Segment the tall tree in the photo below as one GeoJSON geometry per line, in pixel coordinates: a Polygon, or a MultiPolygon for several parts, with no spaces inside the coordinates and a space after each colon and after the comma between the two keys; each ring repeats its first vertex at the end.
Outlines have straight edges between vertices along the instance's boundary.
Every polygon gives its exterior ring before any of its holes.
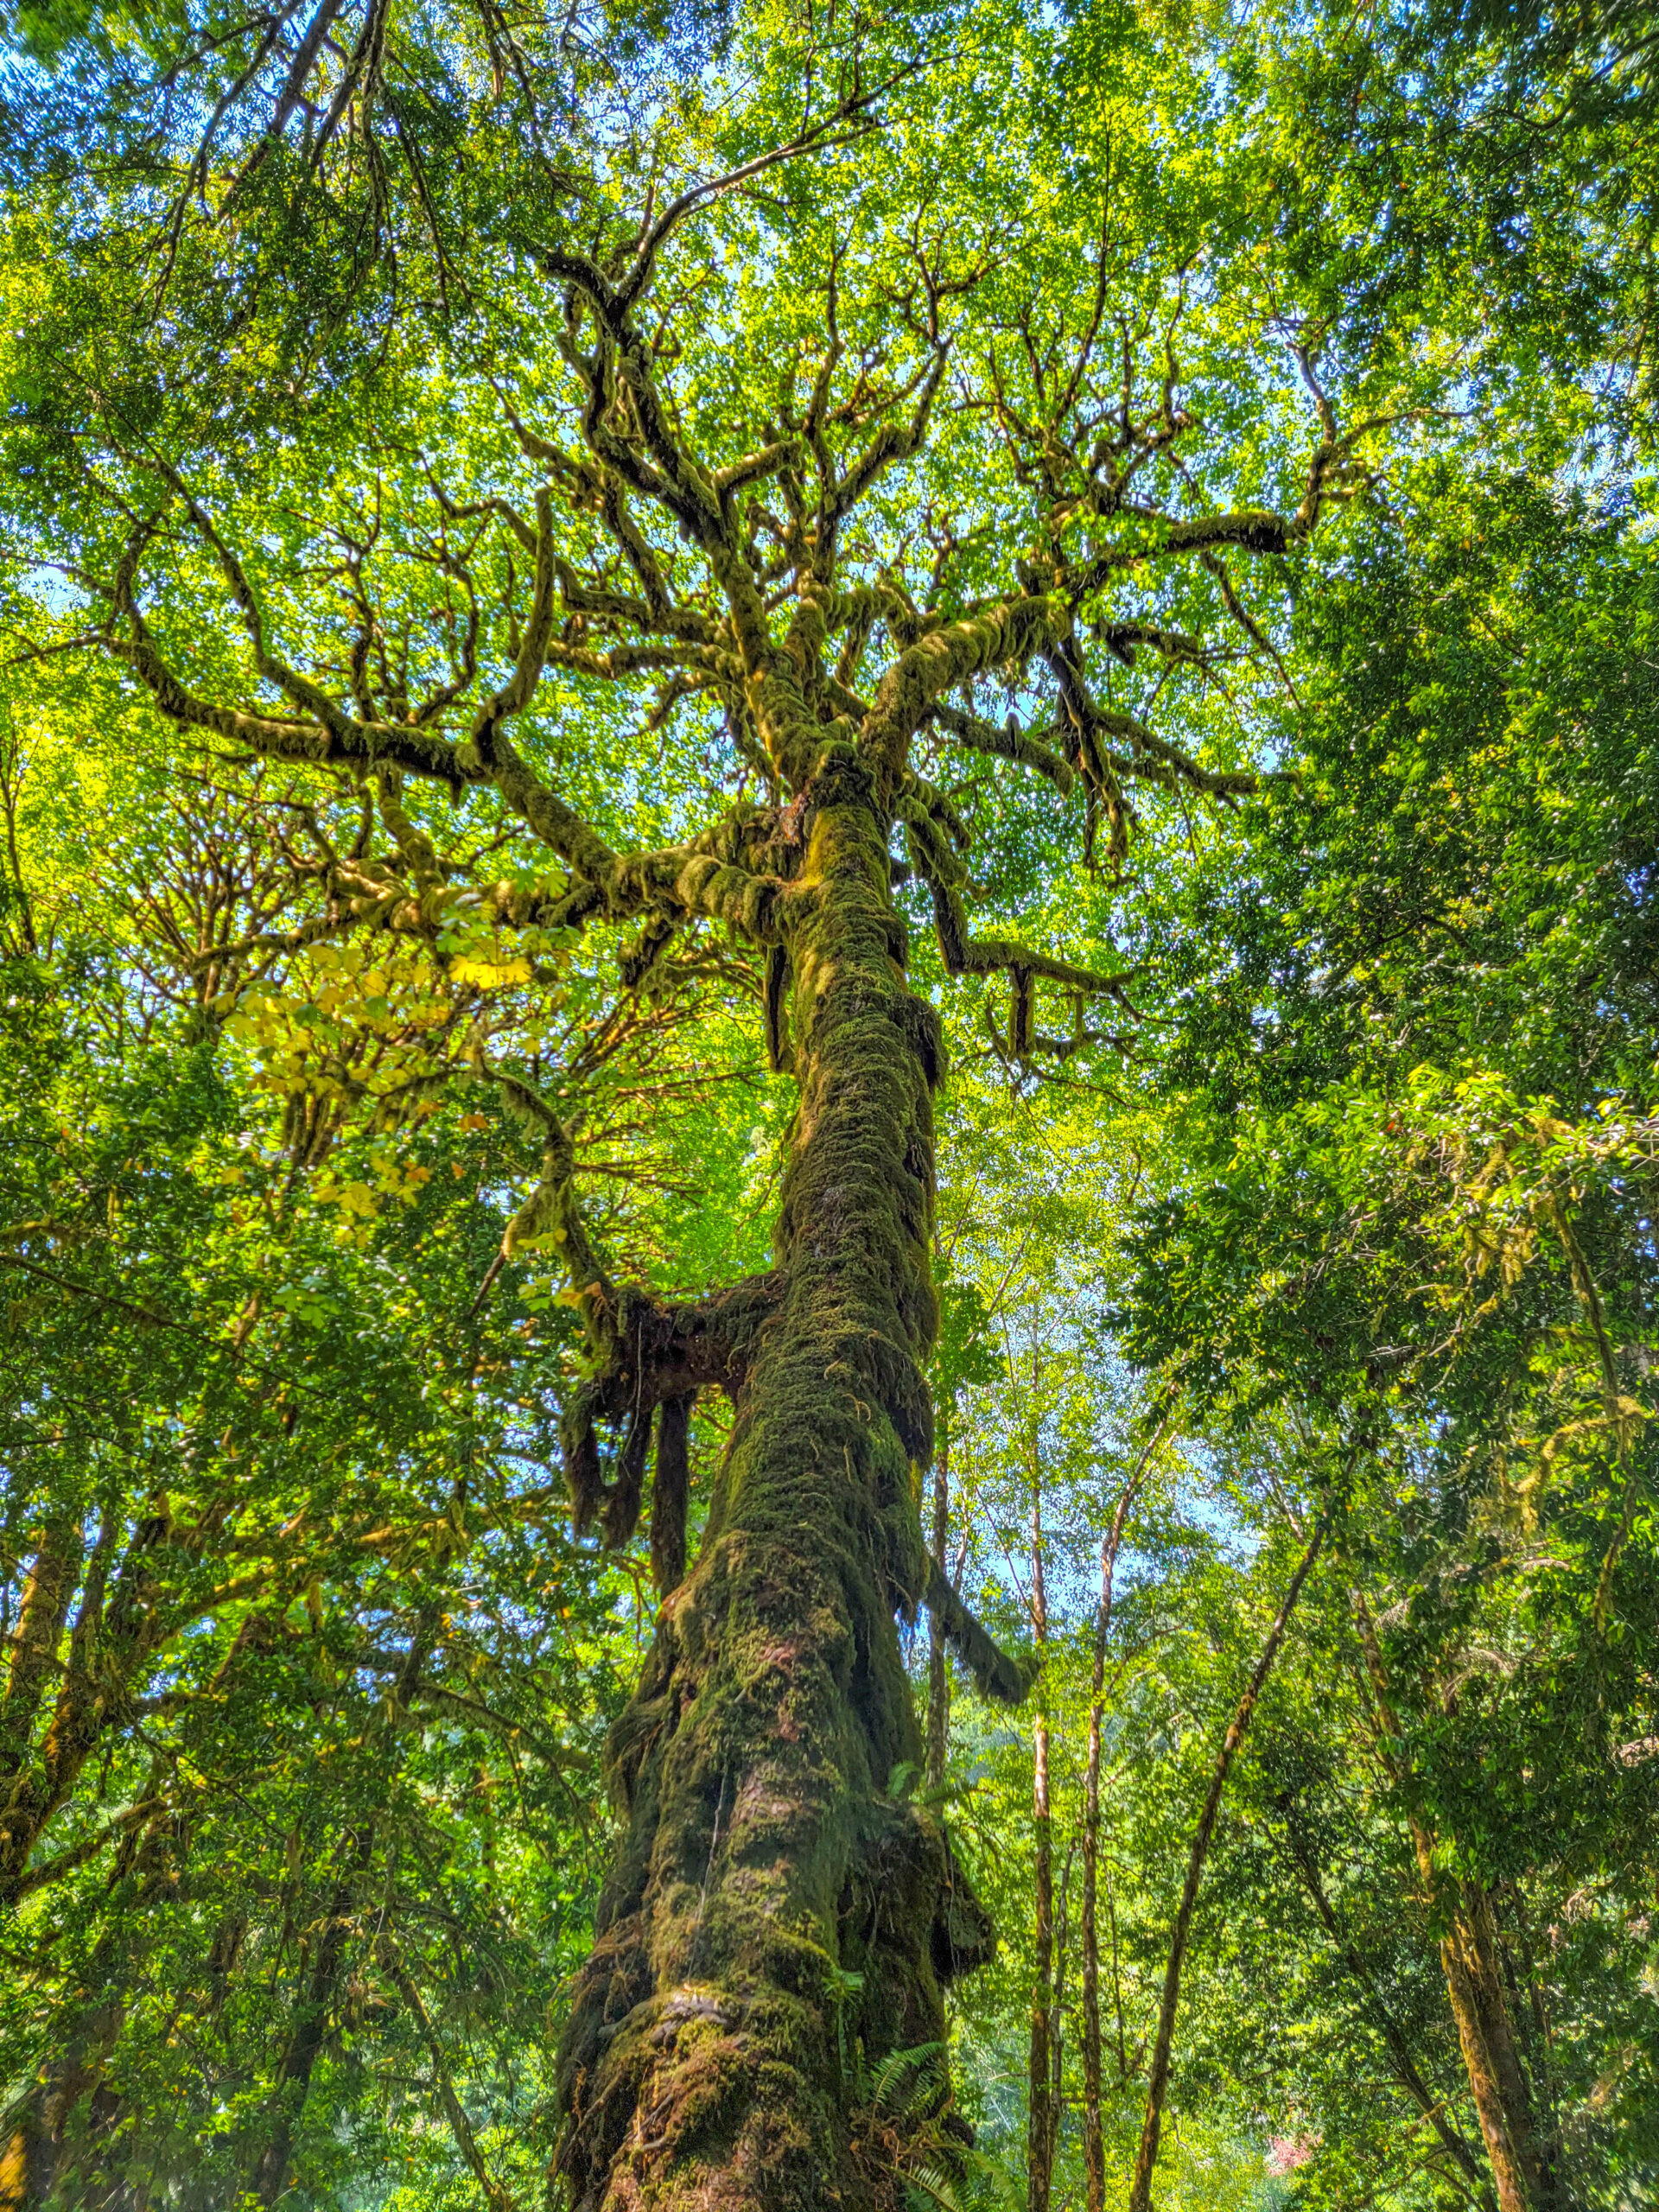
{"type": "MultiPolygon", "coordinates": [[[[558,1264],[582,1337],[556,1389],[575,1526],[625,1547],[648,1510],[663,1600],[650,1660],[610,1749],[624,1831],[563,2042],[560,2173],[579,2206],[878,2202],[857,2112],[873,2066],[944,2038],[944,1987],[988,1953],[988,1932],[937,1815],[897,1783],[925,1758],[895,1620],[929,1605],[984,1687],[1014,1700],[1025,1685],[926,1554],[916,1494],[933,1446],[935,1119],[954,977],[1018,1085],[1122,1046],[1133,975],[1080,887],[1090,863],[1122,871],[1141,807],[1195,839],[1194,814],[1257,791],[1246,742],[1208,707],[1290,683],[1258,571],[1298,573],[1317,527],[1364,482],[1363,458],[1471,371],[1414,293],[1380,340],[1242,189],[1249,161],[1171,171],[1165,137],[1203,138],[1215,58],[1116,13],[1031,25],[997,8],[874,23],[765,7],[702,29],[690,70],[666,23],[322,7],[250,20],[97,16],[79,41],[35,21],[32,70],[52,72],[60,137],[16,224],[37,296],[13,351],[13,500],[29,558],[58,564],[77,603],[41,651],[90,641],[125,672],[132,739],[164,788],[197,774],[281,779],[283,900],[199,956],[202,1030],[258,1063],[301,1139],[319,1111],[372,1109],[400,1167],[425,1104],[453,1085],[486,1086],[540,1157],[475,1296],[527,1262],[558,1264]],[[640,1165],[594,1105],[604,1069],[676,993],[745,1019],[791,1092],[767,1267],[738,1232],[606,1236],[592,1190],[640,1165]],[[688,1419],[718,1393],[730,1421],[695,1562],[684,1562],[688,1419]],[[988,894],[969,864],[1034,802],[1049,807],[1023,901],[988,894]],[[553,1051],[542,992],[567,973],[582,1041],[553,1051]],[[371,1078],[334,1050],[341,1020],[387,1047],[371,1078]],[[615,986],[591,949],[621,937],[615,986]],[[135,119],[111,135],[112,86],[135,119]]],[[[36,1615],[55,1620],[61,1533],[42,1535],[36,1615]]],[[[951,2140],[952,2114],[919,2113],[899,2169],[951,2140]]]]}

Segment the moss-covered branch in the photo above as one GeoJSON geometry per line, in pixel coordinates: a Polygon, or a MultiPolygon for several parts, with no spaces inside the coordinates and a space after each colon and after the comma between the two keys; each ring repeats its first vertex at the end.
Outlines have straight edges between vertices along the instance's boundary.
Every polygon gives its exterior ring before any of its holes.
{"type": "Polygon", "coordinates": [[[1022,1703],[1030,1690],[1032,1678],[1021,1666],[1002,1651],[985,1628],[962,1599],[937,1561],[931,1563],[924,1601],[941,1632],[968,1668],[982,1695],[1014,1707],[1022,1703]]]}

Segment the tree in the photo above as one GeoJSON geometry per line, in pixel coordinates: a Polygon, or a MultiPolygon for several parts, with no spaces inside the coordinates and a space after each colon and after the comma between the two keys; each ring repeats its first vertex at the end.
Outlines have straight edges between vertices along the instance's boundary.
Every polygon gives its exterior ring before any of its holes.
{"type": "MultiPolygon", "coordinates": [[[[1310,1427],[1345,1434],[1369,1468],[1363,1508],[1342,1542],[1349,1613],[1343,1634],[1370,1751],[1410,1853],[1502,2205],[1574,2202],[1605,2171],[1597,2058],[1558,2037],[1535,1930],[1589,1879],[1611,1897],[1641,1893],[1653,1844],[1640,1767],[1651,1709],[1631,1656],[1649,1614],[1653,1005],[1643,948],[1652,930],[1645,862],[1654,807],[1641,643],[1652,620],[1646,575],[1628,563],[1617,512],[1597,520],[1503,482],[1469,487],[1456,534],[1408,578],[1393,550],[1360,540],[1364,609],[1336,594],[1318,617],[1348,670],[1340,706],[1309,719],[1306,784],[1284,804],[1303,820],[1268,831],[1260,872],[1226,894],[1236,981],[1192,1009],[1207,1076],[1197,1111],[1223,1114],[1206,1174],[1147,1225],[1136,1304],[1142,1344],[1173,1354],[1213,1408],[1293,1402],[1310,1427]]],[[[1629,1979],[1599,1999],[1599,2018],[1629,2018],[1629,1979]]]]}
{"type": "MultiPolygon", "coordinates": [[[[429,1103],[483,1085],[540,1154],[474,1294],[555,1260],[582,1337],[556,1389],[576,1527],[625,1546],[648,1506],[662,1606],[652,1654],[610,1748],[625,1832],[563,2043],[561,2173],[578,2204],[863,2205],[893,2196],[855,2116],[872,2067],[944,2038],[943,1987],[987,1953],[988,1930],[936,1815],[894,1783],[925,1758],[894,1619],[928,1604],[984,1685],[1015,1699],[1024,1682],[926,1555],[915,1489],[932,1449],[934,1096],[945,1070],[944,981],[961,976],[1016,1085],[1120,1048],[1133,976],[1075,885],[1126,862],[1138,804],[1179,825],[1259,788],[1239,740],[1205,710],[1290,682],[1254,571],[1300,570],[1315,528],[1467,367],[1422,327],[1421,294],[1351,334],[1323,274],[1255,212],[1235,149],[1174,175],[1165,141],[1204,130],[1213,58],[1117,16],[1035,29],[990,10],[874,27],[764,10],[703,30],[696,71],[676,82],[660,24],[609,25],[577,60],[551,20],[341,12],[241,22],[99,17],[78,43],[35,26],[66,106],[39,205],[19,209],[34,322],[13,344],[15,501],[30,558],[59,564],[76,601],[39,650],[88,639],[120,662],[159,789],[203,770],[287,814],[278,906],[191,955],[203,1033],[260,1063],[291,1110],[349,1119],[401,1175],[429,1103]],[[791,1091],[768,1267],[739,1232],[645,1241],[626,1205],[604,1236],[589,1186],[630,1164],[600,1111],[612,1058],[646,1051],[664,1001],[747,1020],[791,1091]],[[968,870],[1029,799],[1028,776],[1066,804],[1035,844],[1029,931],[968,870]],[[688,1422],[719,1392],[731,1420],[696,1564],[687,1565],[688,1422]],[[134,129],[99,141],[108,86],[137,73],[134,129]],[[590,948],[621,931],[619,990],[590,948]],[[83,177],[62,154],[96,141],[109,156],[83,177]],[[562,1011],[585,1043],[548,1044],[562,1011]]],[[[961,2136],[944,2107],[914,2115],[899,2174],[961,2136]]]]}

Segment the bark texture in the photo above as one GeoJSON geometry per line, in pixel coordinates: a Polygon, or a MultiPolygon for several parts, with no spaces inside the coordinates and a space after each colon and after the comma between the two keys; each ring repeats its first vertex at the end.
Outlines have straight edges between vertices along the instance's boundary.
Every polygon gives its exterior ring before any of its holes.
{"type": "MultiPolygon", "coordinates": [[[[930,1791],[943,1784],[948,1755],[950,1694],[948,1653],[943,1621],[935,1611],[930,1618],[929,1683],[925,1747],[925,1777],[930,1791]]],[[[946,1436],[941,1434],[933,1472],[931,1551],[936,1573],[942,1580],[946,1573],[945,1550],[949,1529],[949,1458],[946,1436]]]]}
{"type": "MultiPolygon", "coordinates": [[[[1087,2212],[1104,2212],[1105,2188],[1098,1914],[1101,1821],[1101,1781],[1106,1656],[1111,1631],[1116,1564],[1131,1507],[1164,1432],[1159,1429],[1118,1497],[1109,1532],[1102,1541],[1099,1598],[1093,1642],[1084,1789],[1081,1923],[1083,1999],[1082,2047],[1084,2087],[1083,2121],[1087,2212]]],[[[1115,1924],[1112,1944],[1119,2080],[1126,2078],[1128,2070],[1117,1968],[1115,1924]]]]}
{"type": "Polygon", "coordinates": [[[931,1093],[940,1069],[937,1017],[905,985],[902,927],[891,904],[886,822],[850,747],[829,746],[804,809],[804,855],[785,899],[793,1056],[801,1091],[776,1238],[784,1289],[737,1393],[735,1424],[700,1559],[665,1603],[645,1677],[612,1741],[613,1774],[627,1826],[562,2051],[562,2088],[570,2120],[559,2164],[580,2211],[805,2212],[901,2201],[899,2177],[872,2171],[854,2120],[862,2082],[884,2053],[944,2039],[942,1984],[988,1954],[988,1929],[933,1818],[886,1789],[899,1766],[920,1766],[923,1747],[899,1650],[894,1609],[914,1613],[928,1584],[913,1472],[931,1454],[932,1418],[922,1369],[938,1325],[929,1267],[934,1199],[931,1093]]]}

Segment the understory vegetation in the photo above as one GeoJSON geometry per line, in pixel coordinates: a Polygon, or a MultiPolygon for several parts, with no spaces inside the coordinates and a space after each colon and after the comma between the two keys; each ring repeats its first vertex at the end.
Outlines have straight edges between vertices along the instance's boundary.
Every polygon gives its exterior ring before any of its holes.
{"type": "Polygon", "coordinates": [[[1659,21],[1646,3],[904,0],[886,14],[816,1],[30,0],[0,57],[0,2212],[1638,2212],[1659,2191],[1659,588],[1654,480],[1659,21]]]}

